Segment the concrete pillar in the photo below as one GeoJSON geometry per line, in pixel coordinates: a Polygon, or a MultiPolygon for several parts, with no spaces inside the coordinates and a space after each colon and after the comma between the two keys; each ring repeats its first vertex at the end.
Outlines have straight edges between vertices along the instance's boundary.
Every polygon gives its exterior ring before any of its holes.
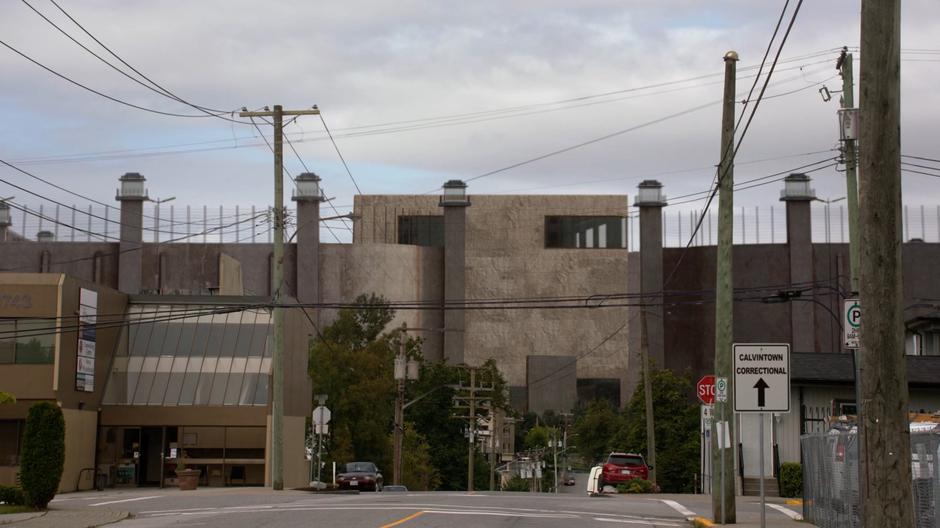
{"type": "MultiPolygon", "coordinates": [[[[666,205],[665,196],[662,192],[662,184],[654,180],[644,180],[638,186],[638,193],[634,205],[639,208],[640,254],[640,281],[644,302],[658,305],[641,308],[646,314],[646,326],[650,361],[655,369],[665,367],[663,303],[663,251],[662,228],[662,208],[666,205]]],[[[643,328],[640,323],[637,328],[643,328]]]]}
{"type": "MultiPolygon", "coordinates": [[[[322,195],[319,184],[321,178],[313,173],[308,172],[298,175],[296,179],[297,189],[292,199],[297,202],[296,288],[297,300],[303,303],[318,303],[320,299],[319,273],[320,217],[320,204],[322,200],[322,195]]],[[[307,312],[319,314],[319,309],[307,312]]]]}
{"type": "Polygon", "coordinates": [[[9,234],[8,236],[9,229],[12,225],[12,218],[9,205],[4,201],[0,199],[0,242],[7,242],[9,234]]]}
{"type": "MultiPolygon", "coordinates": [[[[444,208],[444,302],[459,302],[466,298],[465,278],[466,208],[470,203],[466,193],[466,184],[459,180],[450,180],[443,185],[443,194],[439,205],[444,208]]],[[[443,359],[450,365],[465,363],[465,310],[448,308],[444,310],[444,332],[443,359]]]]}
{"type": "MultiPolygon", "coordinates": [[[[811,232],[810,204],[815,198],[815,190],[809,187],[811,180],[806,174],[794,173],[785,178],[785,187],[781,194],[780,200],[786,203],[787,240],[789,259],[790,290],[803,288],[808,283],[814,281],[814,259],[811,232]]],[[[815,329],[814,304],[809,302],[790,302],[791,325],[791,345],[794,352],[815,352],[815,329]]]]}
{"type": "Polygon", "coordinates": [[[117,193],[116,198],[120,203],[120,232],[118,274],[118,285],[121,292],[129,294],[138,294],[141,290],[143,230],[143,202],[148,199],[147,192],[144,186],[145,179],[140,173],[127,173],[119,178],[121,186],[117,193]]]}

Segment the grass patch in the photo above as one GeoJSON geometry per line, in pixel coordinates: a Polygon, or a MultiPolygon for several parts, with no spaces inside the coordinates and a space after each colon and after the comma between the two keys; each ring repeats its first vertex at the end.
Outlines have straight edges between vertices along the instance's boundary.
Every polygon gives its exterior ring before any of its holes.
{"type": "Polygon", "coordinates": [[[14,505],[0,504],[0,515],[5,514],[10,514],[31,512],[35,510],[27,506],[21,505],[14,505]]]}

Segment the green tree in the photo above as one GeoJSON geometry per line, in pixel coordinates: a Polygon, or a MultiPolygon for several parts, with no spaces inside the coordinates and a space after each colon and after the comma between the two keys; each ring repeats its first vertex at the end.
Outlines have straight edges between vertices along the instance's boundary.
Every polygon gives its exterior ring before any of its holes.
{"type": "Polygon", "coordinates": [[[576,451],[586,463],[591,464],[605,460],[611,449],[612,440],[621,427],[621,417],[611,406],[607,400],[595,400],[589,404],[582,415],[578,417],[573,427],[573,432],[575,436],[574,443],[576,447],[576,451]]]}
{"type": "Polygon", "coordinates": [[[0,391],[0,405],[5,404],[11,404],[16,402],[15,397],[11,394],[6,392],[0,391]]]}
{"type": "MultiPolygon", "coordinates": [[[[656,436],[657,460],[656,471],[657,483],[664,492],[681,493],[693,492],[695,477],[699,470],[699,408],[689,399],[694,389],[689,373],[680,376],[667,369],[653,371],[652,384],[653,402],[656,436]]],[[[646,427],[643,385],[641,381],[624,411],[622,424],[611,445],[613,449],[646,454],[646,427]]]]}
{"type": "Polygon", "coordinates": [[[50,402],[40,402],[33,405],[28,412],[22,450],[20,473],[21,483],[28,506],[43,510],[56,494],[63,470],[65,454],[65,424],[61,408],[50,402]]]}
{"type": "Polygon", "coordinates": [[[538,426],[532,428],[526,433],[524,441],[524,446],[526,450],[544,449],[548,446],[550,441],[555,433],[555,429],[544,426],[538,426]]]}
{"type": "Polygon", "coordinates": [[[360,308],[340,310],[336,321],[324,329],[312,345],[310,351],[309,370],[315,393],[327,393],[329,406],[332,412],[331,429],[333,433],[326,460],[340,464],[356,460],[371,461],[387,472],[391,465],[391,444],[389,436],[393,414],[395,391],[392,368],[398,341],[397,333],[383,333],[385,326],[393,319],[393,312],[382,297],[362,295],[355,299],[360,308]]]}
{"type": "Polygon", "coordinates": [[[439,474],[432,461],[430,446],[424,436],[417,431],[412,423],[406,421],[402,451],[402,483],[410,490],[424,491],[437,489],[441,482],[439,474]]]}

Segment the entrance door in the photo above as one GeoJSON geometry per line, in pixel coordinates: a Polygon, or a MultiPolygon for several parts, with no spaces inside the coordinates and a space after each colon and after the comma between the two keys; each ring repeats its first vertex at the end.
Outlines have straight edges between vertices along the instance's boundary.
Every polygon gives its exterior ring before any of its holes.
{"type": "Polygon", "coordinates": [[[140,458],[138,462],[139,486],[159,486],[162,480],[161,469],[162,463],[163,441],[163,436],[164,432],[162,427],[145,427],[141,428],[140,439],[140,458]]]}

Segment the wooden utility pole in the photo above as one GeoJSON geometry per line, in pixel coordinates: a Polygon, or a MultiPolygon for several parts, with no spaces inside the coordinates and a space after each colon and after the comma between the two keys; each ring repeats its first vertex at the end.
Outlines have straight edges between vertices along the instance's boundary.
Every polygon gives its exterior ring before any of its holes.
{"type": "Polygon", "coordinates": [[[239,117],[272,117],[274,132],[273,142],[274,166],[274,210],[273,214],[274,240],[272,283],[272,301],[275,305],[272,316],[274,328],[273,337],[272,374],[273,374],[271,459],[272,463],[271,475],[273,490],[282,490],[284,486],[283,478],[284,462],[283,458],[284,390],[283,358],[284,354],[284,330],[283,309],[277,306],[284,293],[284,236],[285,212],[283,204],[283,116],[315,115],[319,114],[319,109],[292,110],[284,111],[281,105],[273,105],[273,111],[239,111],[239,117]]]}
{"type": "Polygon", "coordinates": [[[641,333],[642,373],[644,380],[645,410],[646,422],[647,458],[646,462],[651,468],[648,475],[650,483],[656,484],[656,455],[655,432],[655,423],[653,406],[652,383],[652,372],[649,348],[649,341],[647,321],[647,312],[645,307],[642,308],[641,333]]]}
{"type": "Polygon", "coordinates": [[[724,55],[725,69],[720,158],[717,182],[719,194],[717,265],[715,309],[716,316],[715,339],[715,376],[727,379],[727,401],[715,401],[715,428],[712,432],[712,496],[713,518],[723,524],[736,522],[734,474],[734,449],[725,449],[723,444],[735,445],[734,439],[733,414],[728,412],[729,402],[734,402],[734,389],[732,367],[733,315],[732,256],[733,226],[733,170],[736,69],[737,52],[729,51],[724,55]],[[722,423],[722,441],[720,445],[716,428],[722,423]]]}
{"type": "Polygon", "coordinates": [[[487,410],[492,414],[491,403],[491,394],[494,388],[476,384],[478,367],[467,367],[470,373],[470,387],[458,387],[458,393],[453,396],[455,409],[467,409],[467,415],[454,415],[455,418],[467,420],[468,448],[468,491],[474,491],[474,468],[475,438],[477,422],[477,413],[478,407],[487,410]]]}
{"type": "MultiPolygon", "coordinates": [[[[850,136],[842,139],[843,154],[846,170],[847,200],[849,219],[850,287],[852,292],[859,292],[859,216],[856,147],[856,140],[850,136]]],[[[840,100],[842,110],[846,112],[849,119],[853,118],[851,112],[855,105],[854,99],[853,56],[844,48],[837,64],[843,81],[842,94],[840,100]]]]}
{"type": "Polygon", "coordinates": [[[901,211],[900,93],[900,0],[862,0],[861,20],[860,133],[860,301],[865,313],[861,333],[861,406],[865,452],[860,458],[860,470],[867,476],[863,478],[861,518],[865,526],[873,528],[887,526],[905,528],[914,526],[908,399],[904,336],[901,247],[902,220],[901,211]]]}
{"type": "Polygon", "coordinates": [[[407,375],[407,370],[405,348],[407,326],[403,323],[401,333],[399,351],[395,361],[396,361],[394,372],[397,388],[394,414],[393,453],[393,484],[400,485],[402,481],[402,451],[404,420],[404,408],[405,386],[407,375]]]}

